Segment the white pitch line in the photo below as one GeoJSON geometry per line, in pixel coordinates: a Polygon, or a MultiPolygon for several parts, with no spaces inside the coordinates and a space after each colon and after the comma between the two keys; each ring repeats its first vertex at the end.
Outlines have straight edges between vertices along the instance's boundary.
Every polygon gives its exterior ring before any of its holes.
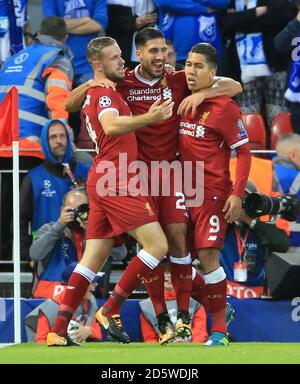
{"type": "Polygon", "coordinates": [[[5,344],[1,344],[0,342],[0,348],[3,348],[8,347],[14,345],[14,343],[5,344]]]}

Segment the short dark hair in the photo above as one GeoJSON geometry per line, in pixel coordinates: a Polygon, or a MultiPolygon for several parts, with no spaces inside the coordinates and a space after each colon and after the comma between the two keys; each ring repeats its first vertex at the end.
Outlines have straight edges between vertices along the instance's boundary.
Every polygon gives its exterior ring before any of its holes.
{"type": "Polygon", "coordinates": [[[45,18],[41,23],[40,34],[42,34],[50,36],[56,40],[60,41],[61,40],[66,37],[68,33],[67,31],[67,27],[64,19],[60,17],[52,16],[45,18]]]}
{"type": "Polygon", "coordinates": [[[205,56],[208,63],[211,68],[217,68],[218,64],[218,55],[216,50],[211,44],[207,43],[199,43],[195,45],[194,45],[191,50],[190,53],[196,53],[201,54],[205,56]]]}
{"type": "Polygon", "coordinates": [[[166,40],[166,44],[169,45],[173,46],[174,48],[174,45],[172,41],[173,40],[167,39],[166,40]]]}
{"type": "Polygon", "coordinates": [[[87,59],[90,64],[92,64],[92,61],[102,59],[102,50],[107,47],[118,43],[117,42],[116,40],[110,37],[98,37],[93,39],[89,42],[89,43],[87,47],[87,59]]]}
{"type": "Polygon", "coordinates": [[[148,27],[144,28],[138,32],[135,38],[135,44],[137,48],[138,48],[145,45],[149,40],[156,39],[158,38],[165,39],[165,38],[162,32],[155,28],[151,27],[148,27]]]}

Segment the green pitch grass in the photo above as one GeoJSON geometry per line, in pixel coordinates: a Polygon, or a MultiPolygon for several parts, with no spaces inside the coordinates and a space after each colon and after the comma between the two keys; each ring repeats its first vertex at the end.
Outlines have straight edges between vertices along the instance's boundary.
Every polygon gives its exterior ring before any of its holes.
{"type": "Polygon", "coordinates": [[[66,347],[50,348],[43,345],[31,344],[21,344],[0,348],[0,364],[12,364],[16,363],[31,364],[57,364],[61,363],[70,364],[83,364],[87,363],[100,364],[170,364],[178,363],[182,364],[221,363],[300,363],[300,344],[292,343],[233,343],[226,347],[219,347],[209,348],[197,343],[189,344],[172,344],[165,346],[161,346],[157,344],[132,343],[127,345],[112,343],[86,343],[78,347],[66,347]]]}

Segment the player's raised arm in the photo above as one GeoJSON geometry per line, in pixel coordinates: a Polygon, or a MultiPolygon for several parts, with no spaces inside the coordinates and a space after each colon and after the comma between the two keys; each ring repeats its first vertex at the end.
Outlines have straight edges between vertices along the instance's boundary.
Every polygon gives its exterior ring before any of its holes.
{"type": "Polygon", "coordinates": [[[230,78],[222,77],[215,77],[213,85],[210,87],[202,89],[187,97],[182,101],[178,109],[177,113],[182,116],[186,115],[190,110],[192,113],[192,117],[194,117],[197,108],[205,99],[217,97],[222,96],[226,96],[233,97],[237,95],[243,91],[242,86],[240,83],[230,78]]]}
{"type": "Polygon", "coordinates": [[[168,119],[172,116],[174,103],[170,98],[161,104],[160,103],[160,99],[153,103],[148,112],[144,114],[140,115],[132,116],[119,116],[117,111],[109,111],[104,114],[100,117],[100,122],[104,131],[106,135],[115,136],[125,134],[136,130],[157,122],[168,119]]]}
{"type": "Polygon", "coordinates": [[[236,179],[233,192],[231,196],[227,200],[225,204],[223,212],[226,212],[225,216],[225,220],[229,223],[234,223],[232,222],[237,221],[240,216],[242,208],[242,201],[251,166],[251,160],[250,147],[248,143],[247,143],[236,148],[237,159],[236,174],[236,179]]]}
{"type": "Polygon", "coordinates": [[[97,86],[104,87],[110,87],[115,90],[115,83],[107,79],[105,79],[99,80],[91,79],[72,90],[72,91],[69,95],[65,103],[65,109],[69,112],[75,112],[80,111],[84,102],[87,93],[90,88],[99,87],[97,86]]]}

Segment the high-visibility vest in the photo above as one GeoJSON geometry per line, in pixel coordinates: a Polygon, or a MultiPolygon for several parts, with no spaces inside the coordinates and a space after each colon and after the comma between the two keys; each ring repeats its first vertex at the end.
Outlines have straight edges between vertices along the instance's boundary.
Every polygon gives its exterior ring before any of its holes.
{"type": "Polygon", "coordinates": [[[25,138],[29,136],[40,136],[42,128],[48,121],[47,111],[45,101],[45,80],[41,77],[45,70],[55,59],[62,50],[56,47],[44,45],[36,42],[35,44],[13,56],[6,61],[0,71],[0,102],[13,86],[17,87],[19,94],[19,109],[20,131],[20,137],[25,138]]]}

